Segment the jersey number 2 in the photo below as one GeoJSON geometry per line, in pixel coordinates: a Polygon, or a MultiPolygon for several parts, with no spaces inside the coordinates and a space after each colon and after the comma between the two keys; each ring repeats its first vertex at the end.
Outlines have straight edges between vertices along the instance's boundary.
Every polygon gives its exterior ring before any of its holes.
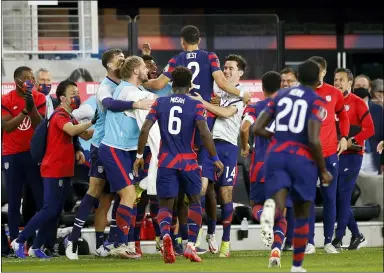
{"type": "Polygon", "coordinates": [[[280,102],[276,105],[281,106],[285,105],[284,109],[276,115],[276,131],[289,131],[293,133],[300,133],[304,129],[306,112],[307,112],[308,105],[306,101],[302,99],[298,99],[294,103],[291,98],[285,97],[278,101],[280,102]],[[288,125],[280,123],[281,119],[288,115],[290,112],[291,114],[288,123],[288,125]]]}
{"type": "Polygon", "coordinates": [[[170,134],[175,135],[179,134],[181,130],[181,119],[175,116],[175,112],[180,113],[178,114],[182,113],[182,108],[179,106],[174,106],[170,109],[170,113],[168,125],[168,130],[170,134]],[[174,125],[175,123],[175,127],[174,125]]]}
{"type": "Polygon", "coordinates": [[[195,68],[194,72],[192,76],[192,84],[194,89],[200,89],[200,85],[197,85],[193,83],[195,79],[198,75],[200,71],[199,63],[197,62],[190,62],[189,64],[188,62],[187,68],[191,70],[192,70],[193,66],[195,68]]]}

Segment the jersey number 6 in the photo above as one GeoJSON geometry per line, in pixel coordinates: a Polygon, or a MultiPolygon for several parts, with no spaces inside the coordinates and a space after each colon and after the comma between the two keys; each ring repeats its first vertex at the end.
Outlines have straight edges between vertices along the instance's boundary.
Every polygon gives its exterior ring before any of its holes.
{"type": "Polygon", "coordinates": [[[179,106],[174,106],[170,109],[170,113],[168,125],[168,130],[170,134],[175,135],[179,134],[181,130],[181,119],[175,116],[175,112],[180,113],[178,114],[182,113],[182,108],[179,106]],[[176,124],[175,126],[173,125],[176,124]]]}

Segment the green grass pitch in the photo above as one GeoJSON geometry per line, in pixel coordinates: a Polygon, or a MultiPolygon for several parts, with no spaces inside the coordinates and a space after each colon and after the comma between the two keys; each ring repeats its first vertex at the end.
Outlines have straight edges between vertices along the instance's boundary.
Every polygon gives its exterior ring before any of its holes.
{"type": "MultiPolygon", "coordinates": [[[[24,260],[18,259],[2,259],[2,272],[22,271],[45,272],[43,271],[60,272],[125,272],[131,271],[136,272],[142,271],[147,272],[151,271],[155,272],[166,271],[188,271],[236,272],[255,272],[259,271],[264,272],[289,272],[292,261],[292,252],[283,253],[282,260],[282,268],[278,269],[268,269],[268,262],[269,252],[265,251],[231,251],[231,258],[220,258],[216,255],[209,254],[201,255],[203,261],[200,263],[192,263],[188,260],[182,257],[177,257],[176,264],[164,264],[162,257],[158,254],[148,254],[143,256],[141,260],[124,260],[110,257],[106,258],[97,258],[93,256],[80,256],[80,260],[76,261],[70,261],[63,257],[47,260],[41,260],[29,258],[24,260]]],[[[327,254],[321,249],[317,249],[317,253],[313,255],[306,255],[303,266],[307,271],[316,272],[379,272],[383,272],[383,248],[364,248],[357,251],[344,251],[340,254],[327,254]]]]}

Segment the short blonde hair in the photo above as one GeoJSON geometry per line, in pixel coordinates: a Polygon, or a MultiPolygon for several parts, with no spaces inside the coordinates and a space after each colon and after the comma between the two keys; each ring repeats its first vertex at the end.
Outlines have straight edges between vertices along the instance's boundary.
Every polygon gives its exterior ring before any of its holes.
{"type": "Polygon", "coordinates": [[[141,57],[137,56],[130,56],[125,59],[120,61],[120,63],[118,63],[119,71],[119,72],[121,79],[127,79],[131,77],[133,73],[134,69],[138,68],[141,64],[142,64],[143,60],[141,57]]]}

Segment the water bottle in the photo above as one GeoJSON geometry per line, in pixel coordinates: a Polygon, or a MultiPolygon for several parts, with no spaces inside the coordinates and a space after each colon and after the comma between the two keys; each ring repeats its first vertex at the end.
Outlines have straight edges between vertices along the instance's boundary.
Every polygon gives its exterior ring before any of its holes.
{"type": "Polygon", "coordinates": [[[241,228],[240,226],[241,234],[242,239],[247,238],[248,238],[248,221],[246,217],[244,217],[241,223],[241,228]]]}

